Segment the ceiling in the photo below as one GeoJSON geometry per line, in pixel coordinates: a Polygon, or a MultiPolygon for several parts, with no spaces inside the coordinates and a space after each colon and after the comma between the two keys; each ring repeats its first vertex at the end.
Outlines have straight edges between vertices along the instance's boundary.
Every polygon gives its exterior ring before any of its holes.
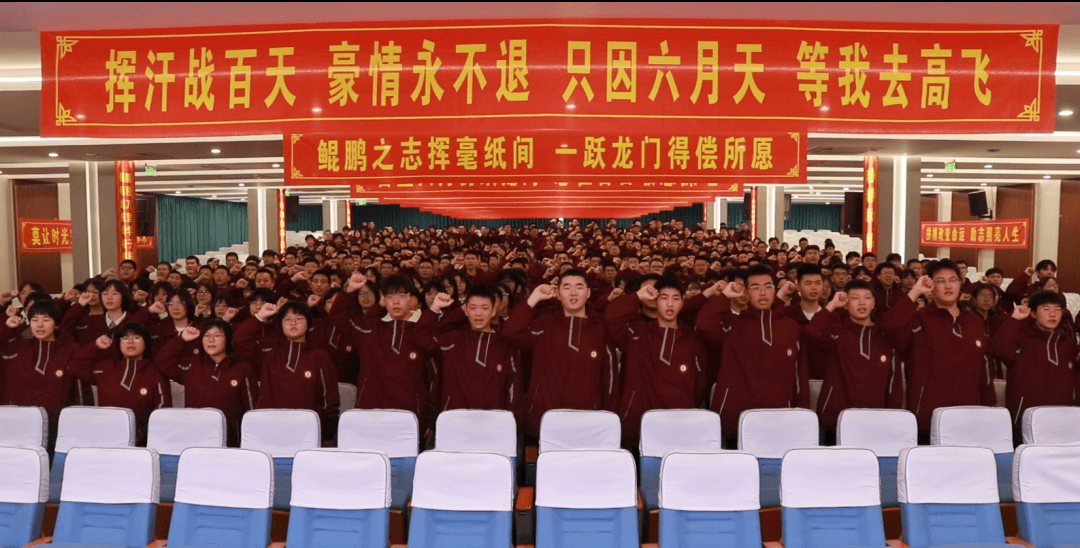
{"type": "MultiPolygon", "coordinates": [[[[785,190],[798,202],[830,202],[841,199],[844,189],[861,187],[861,156],[867,155],[923,157],[923,192],[978,189],[987,186],[1037,182],[1049,179],[1080,178],[1080,2],[983,3],[974,10],[971,3],[952,2],[936,3],[529,3],[274,3],[272,9],[253,9],[251,3],[34,3],[6,2],[0,10],[0,175],[62,181],[67,175],[67,161],[135,160],[138,166],[137,185],[140,192],[170,193],[226,200],[244,200],[251,187],[282,188],[283,180],[281,136],[141,140],[47,139],[37,138],[40,109],[40,68],[37,31],[220,25],[222,21],[255,24],[398,20],[548,18],[674,18],[879,21],[985,24],[1018,23],[1072,25],[1063,27],[1059,44],[1057,110],[1078,112],[1058,119],[1054,135],[1019,135],[1013,134],[964,136],[810,134],[810,175],[807,185],[786,185],[785,190]],[[956,171],[946,172],[943,163],[956,159],[956,171]],[[156,167],[156,176],[145,176],[144,165],[156,167]]],[[[302,187],[293,189],[306,204],[349,196],[345,187],[302,187]]]]}

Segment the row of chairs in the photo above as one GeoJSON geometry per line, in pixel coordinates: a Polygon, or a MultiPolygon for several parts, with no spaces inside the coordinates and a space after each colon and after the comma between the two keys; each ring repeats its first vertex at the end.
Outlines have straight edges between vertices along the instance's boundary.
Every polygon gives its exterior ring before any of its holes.
{"type": "MultiPolygon", "coordinates": [[[[619,449],[622,431],[618,417],[611,412],[556,410],[543,415],[539,447],[521,449],[513,415],[505,411],[457,410],[441,413],[436,424],[435,449],[446,451],[486,451],[504,455],[517,468],[519,456],[525,457],[526,485],[534,484],[536,456],[549,451],[580,449],[619,449]]],[[[382,451],[392,462],[392,507],[402,510],[409,500],[416,459],[420,452],[418,421],[411,412],[394,410],[350,410],[340,417],[337,444],[338,448],[382,451]]],[[[777,506],[780,501],[780,460],[789,449],[819,446],[818,416],[805,409],[766,409],[746,411],[740,418],[738,449],[756,456],[760,469],[760,500],[764,506],[777,506]]],[[[639,451],[640,487],[646,508],[657,509],[661,458],[671,451],[715,451],[723,449],[719,415],[707,410],[652,410],[643,417],[639,451]]],[[[257,410],[245,414],[242,422],[241,447],[269,452],[274,459],[277,478],[275,504],[278,508],[288,508],[293,457],[301,450],[321,448],[319,418],[314,412],[303,410],[257,410]]],[[[884,505],[896,506],[895,477],[899,451],[918,445],[915,415],[904,410],[848,409],[840,415],[837,439],[839,446],[871,449],[880,460],[884,505]]],[[[936,409],[932,421],[931,444],[991,448],[999,462],[1000,498],[1004,503],[1012,500],[1011,460],[1013,451],[1012,426],[1007,409],[986,407],[955,407],[936,409]]],[[[147,446],[161,454],[162,500],[172,501],[179,455],[189,447],[225,447],[225,420],[216,409],[159,409],[150,414],[147,446]]],[[[70,407],[61,413],[52,469],[50,500],[58,502],[67,454],[75,447],[129,447],[134,445],[134,417],[130,410],[120,408],[70,407]]],[[[1035,407],[1024,412],[1023,442],[1027,444],[1080,443],[1080,407],[1035,407]]],[[[48,422],[40,407],[0,407],[0,445],[44,446],[48,422]]]]}
{"type": "MultiPolygon", "coordinates": [[[[202,546],[262,548],[269,544],[275,475],[272,455],[249,449],[189,448],[180,455],[175,500],[166,541],[154,542],[156,508],[160,500],[159,454],[146,448],[76,448],[70,451],[53,538],[37,540],[65,547],[95,545],[132,548],[202,546]]],[[[631,548],[641,543],[634,460],[628,450],[553,450],[539,457],[535,505],[535,546],[543,548],[597,547],[631,548]]],[[[782,545],[791,548],[886,546],[876,455],[868,449],[837,447],[790,449],[781,460],[782,545]]],[[[990,547],[1006,543],[997,493],[996,464],[992,450],[975,447],[925,446],[901,450],[897,483],[904,543],[913,548],[966,544],[990,547]]],[[[341,546],[360,548],[387,546],[391,498],[391,465],[385,453],[321,448],[296,453],[286,545],[290,548],[341,546]]],[[[509,458],[495,453],[428,451],[418,456],[408,544],[414,548],[453,546],[509,547],[513,544],[514,468],[509,458]]],[[[663,457],[660,470],[659,541],[663,547],[762,547],[755,456],[742,452],[672,452],[663,457]]],[[[1012,472],[1021,540],[1041,548],[1080,544],[1080,445],[1022,446],[1015,451],[1012,472]]],[[[42,448],[0,446],[0,545],[18,547],[36,540],[41,529],[49,475],[47,455],[42,448]]]]}

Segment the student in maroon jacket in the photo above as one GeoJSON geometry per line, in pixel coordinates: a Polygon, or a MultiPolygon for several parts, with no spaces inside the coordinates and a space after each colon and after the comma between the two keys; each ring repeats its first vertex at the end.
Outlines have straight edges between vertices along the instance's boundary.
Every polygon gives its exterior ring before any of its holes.
{"type": "Polygon", "coordinates": [[[871,283],[875,299],[875,316],[879,317],[884,313],[891,309],[898,299],[906,298],[900,284],[899,277],[899,272],[897,268],[894,264],[887,262],[879,263],[875,272],[875,278],[871,283]]]}
{"type": "MultiPolygon", "coordinates": [[[[822,275],[821,268],[817,265],[806,263],[798,267],[795,287],[798,291],[799,301],[783,308],[783,314],[792,319],[803,329],[818,314],[822,312],[823,308],[819,303],[826,283],[822,275]]],[[[824,379],[833,349],[833,344],[816,339],[808,339],[804,334],[802,343],[806,348],[808,374],[810,379],[824,379]]]]}
{"type": "MultiPolygon", "coordinates": [[[[464,305],[461,309],[467,319],[467,327],[438,334],[432,339],[431,350],[441,353],[442,367],[434,396],[439,412],[455,409],[499,409],[512,411],[520,418],[523,401],[523,375],[519,351],[499,336],[492,322],[498,314],[497,303],[499,299],[492,285],[472,286],[467,292],[464,305]]],[[[432,306],[442,309],[452,305],[453,297],[445,293],[439,293],[432,306]]]]}
{"type": "Polygon", "coordinates": [[[993,354],[1007,366],[1008,382],[1006,386],[1006,405],[1013,416],[1015,439],[1019,439],[1023,411],[1031,407],[1047,405],[1063,406],[1074,405],[1076,401],[1078,346],[1075,336],[1063,323],[1064,300],[1059,295],[1043,289],[1029,297],[1028,306],[1018,305],[1010,318],[1004,320],[992,345],[993,354]]]}
{"type": "Polygon", "coordinates": [[[93,343],[103,335],[112,334],[117,328],[125,323],[135,321],[146,323],[151,318],[146,309],[134,307],[128,288],[121,282],[112,280],[103,283],[95,278],[86,283],[86,290],[79,297],[77,304],[73,305],[64,317],[61,330],[68,332],[82,345],[93,343]]]}
{"type": "Polygon", "coordinates": [[[966,405],[994,405],[996,401],[988,355],[989,350],[984,321],[978,314],[958,305],[962,283],[958,269],[951,260],[931,261],[927,266],[928,275],[920,277],[905,299],[900,299],[883,317],[880,325],[896,349],[911,357],[907,364],[909,381],[905,407],[916,414],[921,438],[927,439],[933,410],[939,407],[966,405]],[[926,294],[930,302],[919,310],[915,303],[926,294]]]}
{"type": "Polygon", "coordinates": [[[149,415],[153,410],[171,406],[171,389],[167,380],[162,377],[156,365],[145,357],[151,342],[148,328],[140,322],[129,322],[119,327],[113,335],[103,335],[95,342],[82,347],[69,365],[70,372],[81,380],[92,383],[98,387],[98,402],[99,406],[129,408],[135,415],[137,445],[145,445],[149,415]],[[119,358],[116,351],[119,347],[119,358]]]}
{"type": "Polygon", "coordinates": [[[763,265],[755,265],[746,270],[746,287],[728,282],[721,295],[709,299],[697,316],[697,332],[705,339],[722,347],[722,360],[710,407],[721,415],[723,432],[729,444],[735,440],[741,411],[760,408],[810,407],[808,370],[800,344],[801,330],[797,323],[773,308],[776,294],[775,280],[771,269],[763,265]],[[738,315],[731,314],[731,300],[747,295],[749,306],[738,315]]]}
{"type": "Polygon", "coordinates": [[[1035,267],[1027,267],[1024,272],[1016,276],[1006,289],[1005,291],[1015,304],[1021,304],[1022,300],[1031,296],[1037,291],[1041,290],[1046,279],[1055,277],[1057,272],[1057,267],[1055,262],[1049,259],[1039,260],[1035,267]],[[1034,275],[1035,277],[1034,281],[1031,280],[1034,275]]]}
{"type": "Polygon", "coordinates": [[[241,421],[243,413],[256,407],[258,392],[257,378],[251,365],[235,356],[233,352],[233,332],[231,324],[225,319],[214,319],[203,324],[201,329],[189,325],[179,336],[169,341],[157,355],[155,361],[163,375],[185,386],[185,406],[192,408],[216,408],[225,415],[229,447],[238,447],[241,421]]]}
{"type": "Polygon", "coordinates": [[[635,447],[640,437],[641,416],[647,411],[655,409],[683,409],[698,408],[704,406],[707,383],[707,370],[704,346],[691,326],[679,321],[684,304],[682,283],[665,275],[651,284],[643,284],[637,293],[622,296],[611,302],[605,312],[605,320],[609,326],[613,343],[621,349],[626,360],[618,412],[622,420],[623,436],[626,446],[635,447]],[[655,319],[645,317],[640,313],[641,304],[647,301],[654,302],[655,319]]]}
{"type": "Polygon", "coordinates": [[[158,350],[181,333],[188,327],[192,325],[198,326],[199,321],[195,314],[196,305],[188,290],[182,288],[169,294],[165,303],[156,303],[149,308],[148,312],[154,315],[154,320],[162,312],[166,312],[166,317],[158,321],[151,321],[152,349],[158,350]]]}
{"type": "Polygon", "coordinates": [[[34,303],[27,313],[31,338],[11,340],[11,333],[24,321],[21,315],[11,316],[0,328],[0,385],[2,396],[1,405],[39,406],[45,409],[49,423],[49,450],[54,445],[60,410],[68,403],[75,379],[66,369],[80,347],[71,336],[57,329],[61,318],[59,308],[49,300],[34,303]]]}
{"type": "Polygon", "coordinates": [[[434,371],[426,366],[424,347],[434,334],[438,312],[445,303],[435,302],[431,309],[424,311],[417,322],[407,321],[411,315],[410,300],[417,292],[411,279],[396,275],[387,277],[380,286],[381,301],[364,315],[357,315],[358,303],[357,292],[366,287],[367,277],[355,271],[348,281],[344,292],[337,295],[330,312],[330,323],[341,326],[348,326],[347,344],[359,353],[361,361],[358,383],[357,409],[397,409],[413,411],[426,427],[432,426],[430,393],[436,380],[434,371]],[[389,318],[382,317],[388,312],[389,318]]]}
{"type": "Polygon", "coordinates": [[[804,329],[804,338],[831,346],[830,359],[818,402],[818,411],[827,439],[833,438],[839,413],[848,408],[901,408],[903,401],[903,384],[899,376],[900,359],[880,328],[875,325],[873,318],[876,301],[870,284],[861,280],[854,280],[845,285],[845,291],[836,293],[823,311],[815,315],[804,329]]]}
{"type": "Polygon", "coordinates": [[[559,276],[557,286],[545,284],[538,286],[526,301],[517,305],[500,332],[522,350],[532,350],[533,358],[530,385],[526,396],[525,429],[528,436],[539,436],[540,418],[550,409],[615,410],[618,394],[615,350],[610,344],[605,324],[599,314],[586,308],[590,294],[584,272],[571,268],[559,276]],[[561,305],[548,312],[536,312],[536,306],[542,302],[556,297],[561,305]]]}
{"type": "Polygon", "coordinates": [[[255,317],[248,319],[237,329],[236,342],[239,357],[250,364],[251,356],[261,354],[261,369],[257,408],[309,409],[319,413],[324,439],[332,439],[337,430],[337,420],[340,413],[340,400],[335,369],[327,353],[308,340],[309,328],[313,323],[313,313],[306,304],[290,300],[279,308],[276,304],[264,304],[255,317]],[[262,324],[272,322],[275,327],[260,335],[262,324]]]}

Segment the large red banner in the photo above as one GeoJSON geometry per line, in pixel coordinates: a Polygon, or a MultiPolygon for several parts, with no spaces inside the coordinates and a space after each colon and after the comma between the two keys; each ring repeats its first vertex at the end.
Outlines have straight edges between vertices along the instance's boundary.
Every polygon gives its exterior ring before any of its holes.
{"type": "Polygon", "coordinates": [[[18,218],[19,228],[19,249],[21,253],[69,253],[73,251],[72,240],[72,225],[70,220],[54,220],[18,218]]]}
{"type": "Polygon", "coordinates": [[[301,123],[302,131],[334,132],[362,122],[365,129],[477,127],[488,123],[538,125],[537,118],[561,118],[601,127],[612,119],[631,120],[647,126],[661,120],[824,132],[909,133],[1051,132],[1054,128],[1057,25],[960,25],[885,23],[667,20],[517,20],[499,21],[355,23],[42,33],[42,135],[46,137],[139,137],[290,133],[289,124],[301,123]]]}
{"type": "Polygon", "coordinates": [[[922,222],[920,230],[920,245],[930,246],[999,249],[1025,249],[1029,246],[1030,219],[1009,219],[1005,220],[940,222],[922,222]]]}
{"type": "Polygon", "coordinates": [[[589,131],[574,129],[526,129],[443,133],[395,133],[291,134],[285,147],[286,183],[293,185],[351,184],[355,195],[381,196],[392,191],[420,192],[456,181],[455,190],[467,192],[523,187],[565,190],[567,181],[589,182],[589,190],[622,192],[649,189],[662,182],[690,183],[683,188],[707,195],[711,189],[720,194],[738,182],[806,182],[806,135],[795,132],[714,131],[709,133],[660,131],[653,132],[599,128],[589,131]]]}

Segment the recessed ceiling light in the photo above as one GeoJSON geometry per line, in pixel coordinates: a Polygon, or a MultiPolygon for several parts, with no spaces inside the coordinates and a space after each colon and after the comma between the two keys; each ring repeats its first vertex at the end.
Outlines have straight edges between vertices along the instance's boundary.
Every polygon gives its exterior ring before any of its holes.
{"type": "Polygon", "coordinates": [[[798,199],[801,197],[797,195],[795,195],[794,194],[793,199],[798,199]]]}
{"type": "Polygon", "coordinates": [[[979,184],[982,186],[987,186],[987,183],[984,182],[984,183],[979,184]]]}
{"type": "Polygon", "coordinates": [[[983,166],[985,167],[983,168],[990,169],[994,166],[991,164],[987,164],[983,166]]]}
{"type": "Polygon", "coordinates": [[[847,192],[851,189],[848,187],[843,187],[843,191],[847,192]]]}
{"type": "MultiPolygon", "coordinates": [[[[55,152],[52,152],[48,153],[49,158],[50,157],[55,158],[59,156],[59,154],[55,152]]],[[[1080,152],[1079,150],[1078,152],[1080,152]]]]}
{"type": "Polygon", "coordinates": [[[831,202],[825,202],[825,205],[831,205],[831,202]]]}
{"type": "Polygon", "coordinates": [[[940,188],[936,188],[935,187],[934,192],[940,192],[941,190],[940,188]]]}
{"type": "Polygon", "coordinates": [[[272,163],[272,168],[279,168],[281,167],[280,164],[276,163],[274,163],[273,165],[272,163]]]}
{"type": "Polygon", "coordinates": [[[246,186],[245,183],[239,183],[238,187],[244,187],[246,186]]]}
{"type": "Polygon", "coordinates": [[[210,151],[213,154],[220,154],[221,152],[221,150],[217,148],[215,148],[210,151]]]}
{"type": "Polygon", "coordinates": [[[1044,174],[1043,179],[1049,179],[1052,177],[1049,175],[1045,175],[1044,174]]]}
{"type": "Polygon", "coordinates": [[[213,195],[212,194],[211,199],[216,199],[217,197],[217,195],[213,195]]]}
{"type": "Polygon", "coordinates": [[[175,194],[179,194],[178,195],[182,193],[180,190],[176,190],[175,193],[175,194]]]}
{"type": "Polygon", "coordinates": [[[927,177],[932,178],[935,176],[933,175],[935,174],[931,173],[927,175],[927,177]]]}
{"type": "Polygon", "coordinates": [[[1067,109],[1063,109],[1065,110],[1061,110],[1058,114],[1061,116],[1070,116],[1074,113],[1073,110],[1067,109]]]}

